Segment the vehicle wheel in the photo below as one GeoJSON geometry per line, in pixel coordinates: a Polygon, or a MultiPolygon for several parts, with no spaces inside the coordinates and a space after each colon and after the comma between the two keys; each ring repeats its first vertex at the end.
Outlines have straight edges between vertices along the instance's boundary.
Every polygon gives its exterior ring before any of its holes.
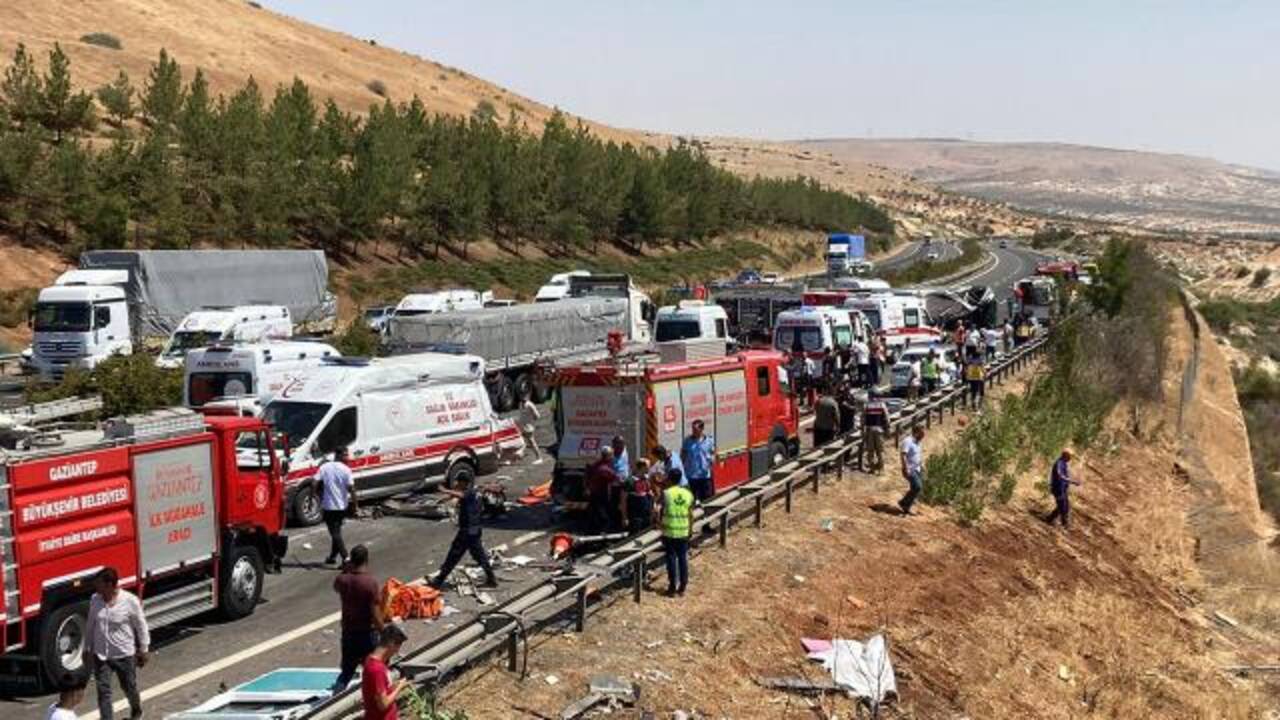
{"type": "Polygon", "coordinates": [[[514,404],[518,405],[523,404],[524,401],[532,398],[534,394],[534,383],[530,374],[526,372],[517,376],[513,383],[514,404]]]}
{"type": "Polygon", "coordinates": [[[505,376],[500,376],[494,382],[492,391],[494,410],[498,412],[508,412],[516,407],[514,386],[509,378],[505,376]]]}
{"type": "Polygon", "coordinates": [[[321,522],[323,516],[320,498],[314,486],[299,487],[294,496],[291,509],[293,518],[296,524],[300,526],[312,526],[321,522]]]}
{"type": "Polygon", "coordinates": [[[237,545],[232,547],[228,556],[224,558],[220,583],[220,603],[222,616],[229,620],[240,619],[252,613],[261,596],[264,574],[264,564],[260,553],[257,548],[246,545],[237,545]]]}
{"type": "Polygon", "coordinates": [[[775,468],[785,463],[788,459],[789,454],[786,444],[779,440],[770,442],[769,469],[775,468]]]}
{"type": "Polygon", "coordinates": [[[39,652],[45,680],[51,688],[56,688],[66,675],[78,678],[88,677],[89,669],[83,660],[84,645],[87,626],[88,602],[74,602],[58,608],[46,618],[42,626],[39,652]]]}
{"type": "Polygon", "coordinates": [[[449,468],[446,474],[444,483],[446,488],[456,489],[464,479],[473,482],[475,478],[475,470],[469,460],[457,460],[449,468]]]}

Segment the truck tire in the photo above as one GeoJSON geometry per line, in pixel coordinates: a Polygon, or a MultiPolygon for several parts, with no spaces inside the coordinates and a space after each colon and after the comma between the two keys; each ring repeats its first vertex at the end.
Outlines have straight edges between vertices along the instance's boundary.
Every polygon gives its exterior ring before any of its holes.
{"type": "Polygon", "coordinates": [[[474,482],[476,475],[475,470],[470,460],[462,459],[454,462],[449,468],[446,474],[444,482],[444,487],[455,490],[464,478],[470,481],[474,482]]]}
{"type": "Polygon", "coordinates": [[[257,548],[249,545],[233,545],[222,565],[219,590],[220,612],[225,619],[236,620],[252,614],[261,597],[265,568],[261,554],[257,548]]]}
{"type": "Polygon", "coordinates": [[[510,378],[505,375],[499,375],[492,385],[491,390],[493,405],[493,409],[498,412],[507,412],[514,409],[516,406],[514,386],[510,378]]]}
{"type": "Polygon", "coordinates": [[[50,688],[57,688],[67,674],[77,679],[88,677],[89,669],[83,660],[84,642],[87,626],[88,601],[68,603],[58,608],[45,618],[41,628],[38,651],[44,675],[43,679],[50,688]]]}
{"type": "Polygon", "coordinates": [[[290,512],[296,525],[307,527],[319,524],[323,518],[322,508],[319,495],[314,486],[302,486],[295,492],[290,512]]]}
{"type": "Polygon", "coordinates": [[[522,372],[517,376],[513,382],[513,391],[516,405],[522,405],[525,401],[533,398],[535,390],[533,379],[529,372],[522,372]]]}

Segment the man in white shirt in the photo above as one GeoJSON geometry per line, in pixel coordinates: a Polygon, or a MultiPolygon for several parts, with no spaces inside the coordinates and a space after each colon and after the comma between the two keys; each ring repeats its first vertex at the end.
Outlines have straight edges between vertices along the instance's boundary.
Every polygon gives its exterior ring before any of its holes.
{"type": "Polygon", "coordinates": [[[901,447],[901,465],[903,478],[908,482],[908,490],[898,503],[903,515],[910,515],[912,506],[922,489],[923,463],[923,449],[922,444],[925,434],[924,428],[918,425],[913,427],[910,436],[903,441],[901,447]]]}
{"type": "Polygon", "coordinates": [[[536,425],[541,416],[538,409],[531,399],[525,399],[521,406],[519,421],[520,428],[526,448],[532,449],[535,459],[533,464],[539,464],[543,462],[541,451],[536,439],[536,425]]]}
{"type": "Polygon", "coordinates": [[[1001,339],[1001,331],[994,327],[990,327],[983,330],[986,348],[986,362],[990,363],[995,360],[1001,339]]]}
{"type": "Polygon", "coordinates": [[[324,521],[331,538],[331,550],[325,561],[326,566],[337,564],[339,559],[345,564],[348,555],[342,535],[342,526],[350,508],[354,510],[357,506],[353,476],[350,468],[346,465],[347,449],[344,445],[335,450],[334,459],[321,465],[316,474],[316,482],[320,486],[321,506],[324,521]]]}
{"type": "Polygon", "coordinates": [[[852,351],[858,374],[858,384],[863,387],[869,386],[871,381],[871,374],[870,369],[871,355],[870,346],[864,341],[860,339],[856,339],[852,346],[852,351]]]}
{"type": "Polygon", "coordinates": [[[84,660],[95,676],[100,720],[113,719],[111,675],[115,675],[128,700],[131,720],[142,717],[142,707],[137,685],[137,668],[146,665],[150,639],[147,625],[141,604],[135,595],[118,587],[118,574],[114,568],[104,567],[96,576],[94,582],[95,592],[90,601],[84,644],[84,660]]]}
{"type": "Polygon", "coordinates": [[[967,331],[965,343],[966,358],[978,356],[984,341],[982,333],[976,324],[967,331]]]}

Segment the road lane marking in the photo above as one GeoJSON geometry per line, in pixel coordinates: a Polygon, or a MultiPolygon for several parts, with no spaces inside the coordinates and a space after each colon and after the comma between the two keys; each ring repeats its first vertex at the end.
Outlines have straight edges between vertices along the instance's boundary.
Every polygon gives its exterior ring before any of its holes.
{"type": "MultiPolygon", "coordinates": [[[[145,703],[203,678],[326,627],[339,621],[342,613],[338,611],[322,617],[304,625],[260,643],[144,690],[141,694],[141,700],[145,703]]],[[[127,698],[113,703],[113,709],[117,714],[128,708],[127,698]]],[[[95,710],[82,716],[82,720],[99,720],[99,712],[95,710]]],[[[159,658],[153,657],[153,662],[161,662],[159,658]]]]}

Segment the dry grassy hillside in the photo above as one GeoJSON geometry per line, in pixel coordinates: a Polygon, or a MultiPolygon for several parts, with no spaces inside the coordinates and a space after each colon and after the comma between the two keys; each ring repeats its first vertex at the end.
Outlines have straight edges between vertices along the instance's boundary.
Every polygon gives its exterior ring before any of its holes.
{"type": "Polygon", "coordinates": [[[1140,227],[1148,230],[1263,235],[1280,235],[1280,173],[1223,163],[1206,158],[1055,143],[992,143],[951,140],[881,140],[833,139],[796,142],[799,149],[826,153],[843,162],[878,164],[960,193],[1002,201],[1028,210],[1140,227]]]}
{"type": "MultiPolygon", "coordinates": [[[[481,101],[489,101],[502,119],[512,112],[533,127],[540,127],[552,109],[455,68],[287,17],[241,0],[77,0],[73,2],[49,0],[16,0],[0,3],[0,53],[8,56],[19,41],[41,56],[57,41],[71,57],[76,83],[91,89],[111,81],[122,68],[140,87],[161,48],[166,48],[181,64],[188,77],[198,67],[204,70],[215,93],[230,93],[252,75],[265,90],[291,82],[295,76],[305,81],[319,97],[331,97],[346,110],[360,112],[383,99],[368,87],[374,80],[384,84],[388,98],[399,101],[418,95],[433,112],[469,115],[481,101]],[[92,32],[114,35],[123,43],[120,50],[88,44],[79,39],[92,32]]],[[[640,142],[645,135],[589,123],[597,134],[640,142]]]]}

